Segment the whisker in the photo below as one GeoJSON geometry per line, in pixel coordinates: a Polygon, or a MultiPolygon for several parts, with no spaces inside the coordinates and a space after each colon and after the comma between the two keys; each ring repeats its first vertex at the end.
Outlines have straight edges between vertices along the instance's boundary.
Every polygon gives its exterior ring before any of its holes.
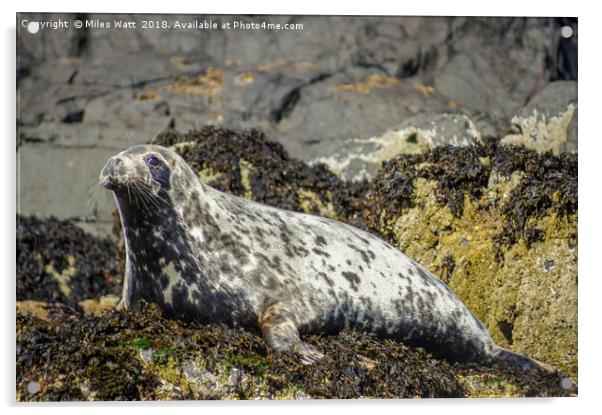
{"type": "Polygon", "coordinates": [[[125,131],[126,133],[127,139],[128,137],[128,142],[130,146],[134,144],[134,141],[133,141],[129,132],[130,131],[126,129],[125,131]]]}
{"type": "Polygon", "coordinates": [[[84,207],[85,211],[86,211],[93,206],[95,202],[97,202],[100,195],[100,191],[103,187],[97,182],[96,184],[91,187],[88,191],[88,196],[84,207]]]}
{"type": "Polygon", "coordinates": [[[89,195],[86,202],[85,207],[86,210],[94,204],[94,202],[96,202],[98,197],[100,193],[101,188],[99,185],[93,193],[89,195]]]}
{"type": "Polygon", "coordinates": [[[131,204],[130,186],[129,183],[126,183],[126,188],[127,190],[129,203],[131,204]]]}
{"type": "Polygon", "coordinates": [[[136,185],[140,195],[142,197],[147,201],[149,202],[148,204],[148,208],[150,208],[150,205],[154,205],[155,207],[160,208],[158,201],[156,201],[150,193],[150,190],[145,187],[144,186],[141,182],[137,182],[136,185]]]}
{"type": "Polygon", "coordinates": [[[150,142],[151,146],[156,138],[157,138],[161,131],[165,129],[163,126],[161,126],[154,135],[150,142]]]}
{"type": "Polygon", "coordinates": [[[141,187],[138,183],[134,182],[135,188],[136,186],[137,194],[139,195],[140,199],[143,204],[144,208],[148,211],[150,210],[150,205],[153,202],[141,187]]]}
{"type": "MultiPolygon", "coordinates": [[[[143,182],[139,182],[137,183],[141,186],[139,187],[144,190],[151,198],[156,199],[157,199],[167,205],[169,205],[169,202],[162,197],[158,195],[153,193],[150,187],[150,186],[143,182]]],[[[156,206],[159,207],[159,205],[156,206]]]]}

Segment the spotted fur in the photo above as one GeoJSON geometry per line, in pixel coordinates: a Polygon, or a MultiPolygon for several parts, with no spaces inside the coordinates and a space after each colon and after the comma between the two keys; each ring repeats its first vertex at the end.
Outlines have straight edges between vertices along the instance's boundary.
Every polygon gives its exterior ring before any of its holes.
{"type": "Polygon", "coordinates": [[[436,355],[459,361],[485,361],[511,364],[529,369],[542,368],[543,364],[496,346],[485,328],[449,288],[420,265],[378,237],[345,224],[320,217],[273,208],[214,190],[202,182],[184,161],[174,152],[164,147],[146,145],[132,147],[109,160],[101,173],[100,182],[113,191],[123,226],[127,253],[125,283],[119,308],[128,309],[136,306],[140,298],[159,304],[170,317],[207,323],[218,322],[260,329],[268,345],[277,351],[293,349],[298,351],[303,362],[310,363],[322,357],[321,353],[300,340],[300,334],[315,332],[337,332],[344,329],[356,329],[422,346],[436,355]]]}

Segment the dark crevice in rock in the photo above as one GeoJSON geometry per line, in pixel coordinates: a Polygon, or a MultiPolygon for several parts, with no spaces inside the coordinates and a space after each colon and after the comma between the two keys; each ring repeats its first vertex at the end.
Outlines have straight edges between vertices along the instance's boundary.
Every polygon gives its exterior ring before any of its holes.
{"type": "Polygon", "coordinates": [[[16,81],[17,89],[18,89],[22,80],[30,76],[31,74],[31,69],[28,67],[17,66],[16,77],[16,81]]]}
{"type": "Polygon", "coordinates": [[[417,74],[420,68],[420,53],[419,55],[402,63],[395,76],[399,79],[405,78],[413,76],[417,74]]]}
{"type": "Polygon", "coordinates": [[[385,75],[390,75],[388,70],[382,65],[378,63],[372,61],[368,59],[362,54],[359,54],[352,59],[352,65],[359,68],[366,69],[376,69],[385,75]]]}
{"type": "MultiPolygon", "coordinates": [[[[552,73],[550,81],[561,80],[578,80],[578,48],[576,36],[574,35],[568,38],[559,37],[556,49],[554,55],[550,57],[552,69],[552,73]]],[[[576,33],[577,23],[577,18],[572,18],[554,18],[554,26],[559,30],[563,27],[567,26],[571,28],[574,34],[576,33]]]]}
{"type": "Polygon", "coordinates": [[[508,341],[509,345],[513,345],[513,332],[514,326],[510,322],[503,320],[502,321],[498,321],[497,325],[506,340],[508,341]]]}
{"type": "Polygon", "coordinates": [[[68,84],[72,84],[74,81],[79,72],[79,70],[75,70],[70,76],[67,82],[68,84]]]}
{"type": "Polygon", "coordinates": [[[300,92],[301,86],[300,86],[293,89],[286,94],[283,98],[279,107],[275,109],[271,112],[271,119],[277,123],[280,123],[282,119],[288,116],[292,111],[294,107],[300,99],[300,92]]]}
{"type": "Polygon", "coordinates": [[[305,87],[324,80],[332,76],[332,73],[322,73],[303,84],[296,86],[284,95],[279,106],[271,111],[270,117],[273,122],[280,123],[285,118],[289,116],[301,97],[301,90],[305,87]]]}
{"type": "Polygon", "coordinates": [[[56,104],[59,105],[69,102],[75,101],[78,98],[74,96],[69,96],[60,99],[56,101],[56,104]]]}
{"type": "MultiPolygon", "coordinates": [[[[85,55],[88,53],[90,45],[90,36],[88,27],[84,24],[81,28],[75,31],[75,35],[72,39],[71,56],[80,57],[85,55]]],[[[89,18],[88,14],[76,14],[74,19],[84,22],[89,18]]]]}
{"type": "Polygon", "coordinates": [[[73,123],[81,123],[83,119],[84,114],[84,110],[79,110],[77,111],[71,112],[65,115],[61,120],[61,122],[70,124],[73,123]]]}

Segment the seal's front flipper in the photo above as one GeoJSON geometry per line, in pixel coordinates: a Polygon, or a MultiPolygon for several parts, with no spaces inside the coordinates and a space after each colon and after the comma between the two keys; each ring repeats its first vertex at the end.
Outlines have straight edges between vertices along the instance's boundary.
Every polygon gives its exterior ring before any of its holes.
{"type": "Polygon", "coordinates": [[[273,349],[278,352],[293,350],[300,355],[301,363],[309,365],[314,363],[325,356],[310,345],[301,341],[298,331],[297,326],[288,309],[279,303],[275,303],[265,308],[259,319],[259,323],[266,343],[273,349]]]}
{"type": "Polygon", "coordinates": [[[325,357],[323,353],[319,352],[316,348],[302,341],[295,350],[300,354],[301,359],[301,363],[306,365],[310,365],[315,363],[325,357]]]}
{"type": "Polygon", "coordinates": [[[129,257],[126,256],[126,272],[124,276],[121,298],[119,302],[115,308],[115,310],[120,311],[127,311],[132,308],[133,298],[133,292],[132,288],[133,286],[131,272],[127,272],[130,268],[129,257]]]}
{"type": "Polygon", "coordinates": [[[115,308],[116,311],[125,311],[126,309],[125,302],[123,298],[121,298],[121,299],[118,303],[115,308]]]}

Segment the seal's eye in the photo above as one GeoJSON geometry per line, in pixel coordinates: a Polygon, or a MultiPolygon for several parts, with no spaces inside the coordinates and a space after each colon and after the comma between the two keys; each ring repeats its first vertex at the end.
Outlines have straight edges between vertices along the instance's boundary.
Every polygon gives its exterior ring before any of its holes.
{"type": "Polygon", "coordinates": [[[147,155],[145,158],[145,161],[151,166],[158,166],[160,163],[160,161],[158,157],[152,154],[151,155],[147,155]]]}

